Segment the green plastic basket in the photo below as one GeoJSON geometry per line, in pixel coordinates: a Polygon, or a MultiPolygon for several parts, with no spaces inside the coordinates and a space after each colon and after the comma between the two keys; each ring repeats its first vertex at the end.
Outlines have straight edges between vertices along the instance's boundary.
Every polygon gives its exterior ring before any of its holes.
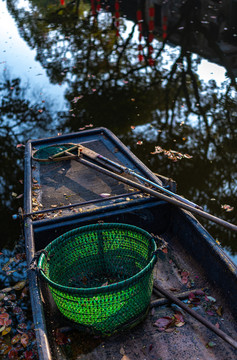
{"type": "Polygon", "coordinates": [[[42,276],[48,283],[50,290],[60,312],[69,319],[77,323],[80,327],[104,334],[111,334],[118,330],[130,327],[139,322],[146,315],[149,305],[153,284],[153,270],[156,260],[155,252],[156,248],[155,242],[151,235],[142,229],[131,225],[112,223],[104,223],[93,225],[85,226],[68,232],[56,239],[46,247],[47,255],[41,254],[38,264],[42,276]]]}

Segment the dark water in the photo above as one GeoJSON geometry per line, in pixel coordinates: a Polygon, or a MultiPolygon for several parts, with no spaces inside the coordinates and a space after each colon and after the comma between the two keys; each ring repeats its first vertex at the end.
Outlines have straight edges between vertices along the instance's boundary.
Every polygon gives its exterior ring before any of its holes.
{"type": "MultiPolygon", "coordinates": [[[[152,1],[66,1],[63,6],[60,1],[34,0],[30,1],[0,0],[0,152],[0,205],[1,248],[12,248],[17,242],[21,232],[20,223],[12,221],[12,216],[23,203],[23,165],[24,147],[18,144],[24,144],[30,138],[37,138],[75,131],[85,128],[103,126],[111,130],[153,171],[175,179],[178,185],[178,193],[203,206],[205,210],[230,222],[237,223],[236,214],[236,134],[237,112],[236,84],[237,66],[237,39],[235,23],[236,2],[212,1],[186,1],[167,2],[157,1],[153,12],[152,1]],[[182,156],[170,150],[186,155],[182,156]],[[102,9],[97,9],[99,3],[102,9]]],[[[201,219],[202,223],[237,264],[237,247],[236,236],[227,229],[201,219]]]]}

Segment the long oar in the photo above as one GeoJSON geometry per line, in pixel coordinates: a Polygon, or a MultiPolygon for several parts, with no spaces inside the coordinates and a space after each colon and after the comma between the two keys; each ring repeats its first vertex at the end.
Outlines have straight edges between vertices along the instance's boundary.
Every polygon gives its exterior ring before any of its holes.
{"type": "Polygon", "coordinates": [[[160,199],[187,210],[209,220],[214,222],[227,228],[233,231],[237,232],[237,226],[219,218],[212,215],[202,210],[196,208],[183,202],[158,192],[139,183],[137,183],[131,180],[113,172],[84,159],[80,156],[72,154],[66,151],[63,152],[70,158],[75,160],[104,174],[114,178],[119,181],[125,183],[130,186],[131,186],[160,199]]]}
{"type": "MultiPolygon", "coordinates": [[[[202,210],[200,206],[169,190],[148,179],[141,175],[137,173],[133,170],[117,163],[100,154],[99,154],[92,150],[87,148],[84,146],[80,144],[74,144],[76,145],[67,150],[67,152],[69,152],[77,148],[77,146],[79,150],[82,154],[91,159],[97,161],[106,166],[110,165],[110,167],[109,168],[120,173],[126,173],[131,175],[141,180],[147,184],[149,184],[168,195],[172,196],[178,200],[179,200],[196,208],[202,210]]],[[[63,151],[56,154],[50,158],[55,159],[59,157],[65,153],[65,151],[63,151]]]]}

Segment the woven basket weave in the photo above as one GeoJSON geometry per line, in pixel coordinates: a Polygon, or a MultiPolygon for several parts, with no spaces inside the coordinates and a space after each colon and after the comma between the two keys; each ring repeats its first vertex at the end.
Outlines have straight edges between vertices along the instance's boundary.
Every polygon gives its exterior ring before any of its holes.
{"type": "Polygon", "coordinates": [[[132,326],[143,318],[148,309],[153,285],[153,270],[156,260],[154,252],[156,248],[155,241],[149,233],[135,226],[113,223],[103,223],[94,225],[84,226],[66,233],[55,240],[45,248],[49,255],[41,254],[38,264],[43,278],[47,281],[53,297],[61,313],[69,319],[94,332],[105,334],[110,334],[120,329],[132,326]]]}

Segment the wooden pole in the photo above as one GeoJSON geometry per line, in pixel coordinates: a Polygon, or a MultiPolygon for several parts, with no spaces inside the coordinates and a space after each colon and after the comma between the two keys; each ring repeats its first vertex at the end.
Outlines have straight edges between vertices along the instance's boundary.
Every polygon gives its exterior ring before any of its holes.
{"type": "Polygon", "coordinates": [[[224,332],[223,331],[219,329],[214,325],[199,314],[185,304],[171,293],[162,287],[156,282],[154,284],[154,288],[159,291],[159,292],[173,303],[174,303],[184,310],[193,317],[204,325],[215,333],[224,340],[231,345],[236,349],[237,349],[237,341],[236,341],[224,332]]]}

